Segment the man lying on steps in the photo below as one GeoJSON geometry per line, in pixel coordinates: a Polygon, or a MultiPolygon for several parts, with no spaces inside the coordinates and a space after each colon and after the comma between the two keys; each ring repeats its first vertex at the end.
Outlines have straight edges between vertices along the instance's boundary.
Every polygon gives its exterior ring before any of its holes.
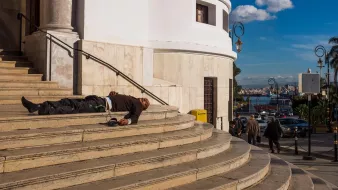
{"type": "Polygon", "coordinates": [[[40,115],[69,114],[84,113],[106,112],[104,111],[108,110],[113,112],[124,111],[130,112],[122,119],[118,123],[122,125],[136,124],[143,110],[146,110],[150,104],[148,98],[137,98],[130,96],[117,94],[117,93],[113,91],[106,97],[99,97],[94,95],[88,96],[83,99],[70,99],[66,98],[58,101],[46,101],[40,104],[36,104],[29,101],[23,96],[21,100],[24,107],[31,113],[38,111],[39,116],[40,115]]]}

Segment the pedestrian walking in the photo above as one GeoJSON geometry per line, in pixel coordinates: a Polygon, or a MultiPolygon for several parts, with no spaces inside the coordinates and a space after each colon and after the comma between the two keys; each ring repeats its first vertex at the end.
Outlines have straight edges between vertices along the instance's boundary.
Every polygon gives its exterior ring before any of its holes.
{"type": "Polygon", "coordinates": [[[251,115],[247,123],[246,130],[247,130],[248,142],[249,144],[256,145],[257,141],[257,137],[260,136],[260,128],[258,122],[255,120],[254,115],[251,115]]]}
{"type": "Polygon", "coordinates": [[[229,124],[229,132],[232,136],[236,136],[235,127],[236,126],[234,121],[230,121],[229,124]]]}
{"type": "Polygon", "coordinates": [[[282,130],[279,121],[278,122],[275,118],[271,118],[271,121],[268,125],[263,135],[269,139],[269,145],[271,152],[271,153],[275,153],[274,152],[273,144],[275,144],[277,148],[277,153],[280,153],[280,147],[279,140],[281,136],[282,132],[282,130]]]}
{"type": "Polygon", "coordinates": [[[243,129],[244,125],[240,118],[240,114],[237,113],[236,116],[235,120],[234,118],[234,123],[235,125],[233,129],[233,133],[234,135],[232,136],[240,137],[243,129]]]}

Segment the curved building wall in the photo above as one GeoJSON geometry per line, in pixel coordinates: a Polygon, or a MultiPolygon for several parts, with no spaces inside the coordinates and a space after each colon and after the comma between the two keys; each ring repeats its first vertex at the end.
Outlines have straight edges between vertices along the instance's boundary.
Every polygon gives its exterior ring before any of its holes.
{"type": "MultiPolygon", "coordinates": [[[[81,48],[103,59],[170,104],[179,107],[182,113],[187,113],[194,109],[204,109],[204,77],[217,78],[216,93],[217,93],[216,114],[217,120],[216,125],[219,129],[223,123],[223,130],[228,130],[228,121],[232,118],[229,112],[229,105],[231,101],[231,94],[230,85],[232,77],[232,64],[237,54],[232,51],[231,40],[228,33],[228,14],[231,7],[230,1],[210,0],[128,0],[85,0],[79,5],[84,8],[78,14],[83,16],[78,18],[79,33],[82,39],[79,44],[81,48]],[[210,8],[208,13],[209,19],[209,24],[196,22],[196,2],[210,8]]],[[[111,90],[135,96],[143,96],[139,90],[113,72],[92,60],[81,57],[79,68],[80,75],[79,80],[79,91],[85,95],[92,94],[105,95],[111,90]]],[[[154,105],[158,102],[151,100],[154,105]]]]}

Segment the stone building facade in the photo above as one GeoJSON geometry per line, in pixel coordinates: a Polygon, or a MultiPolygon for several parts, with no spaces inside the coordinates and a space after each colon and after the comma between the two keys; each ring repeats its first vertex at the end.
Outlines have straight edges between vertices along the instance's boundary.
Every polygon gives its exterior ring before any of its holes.
{"type": "MultiPolygon", "coordinates": [[[[58,82],[62,87],[73,88],[75,94],[89,95],[94,94],[103,96],[112,90],[135,96],[146,96],[131,84],[106,67],[68,47],[81,49],[107,62],[171,105],[179,107],[181,113],[187,113],[194,109],[208,109],[210,121],[219,129],[228,130],[228,124],[232,117],[232,91],[233,63],[237,55],[232,49],[231,39],[229,35],[229,15],[231,8],[231,4],[229,0],[115,0],[12,0],[0,2],[0,23],[1,27],[10,23],[0,38],[0,49],[9,50],[18,49],[19,40],[19,24],[15,14],[21,12],[29,18],[32,23],[65,42],[68,46],[44,33],[37,31],[27,22],[23,23],[24,29],[21,34],[24,42],[21,50],[27,55],[37,69],[44,74],[44,79],[58,82]]],[[[156,105],[156,100],[150,100],[156,105]]]]}

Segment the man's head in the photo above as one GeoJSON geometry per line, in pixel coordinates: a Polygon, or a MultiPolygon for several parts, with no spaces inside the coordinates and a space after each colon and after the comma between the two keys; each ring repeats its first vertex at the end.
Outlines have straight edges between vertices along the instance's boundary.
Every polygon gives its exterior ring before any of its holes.
{"type": "Polygon", "coordinates": [[[236,117],[239,118],[240,116],[239,112],[238,114],[237,112],[236,117]]]}
{"type": "Polygon", "coordinates": [[[142,105],[143,109],[144,110],[145,110],[149,107],[150,103],[148,99],[146,98],[139,98],[140,101],[142,105]]]}

